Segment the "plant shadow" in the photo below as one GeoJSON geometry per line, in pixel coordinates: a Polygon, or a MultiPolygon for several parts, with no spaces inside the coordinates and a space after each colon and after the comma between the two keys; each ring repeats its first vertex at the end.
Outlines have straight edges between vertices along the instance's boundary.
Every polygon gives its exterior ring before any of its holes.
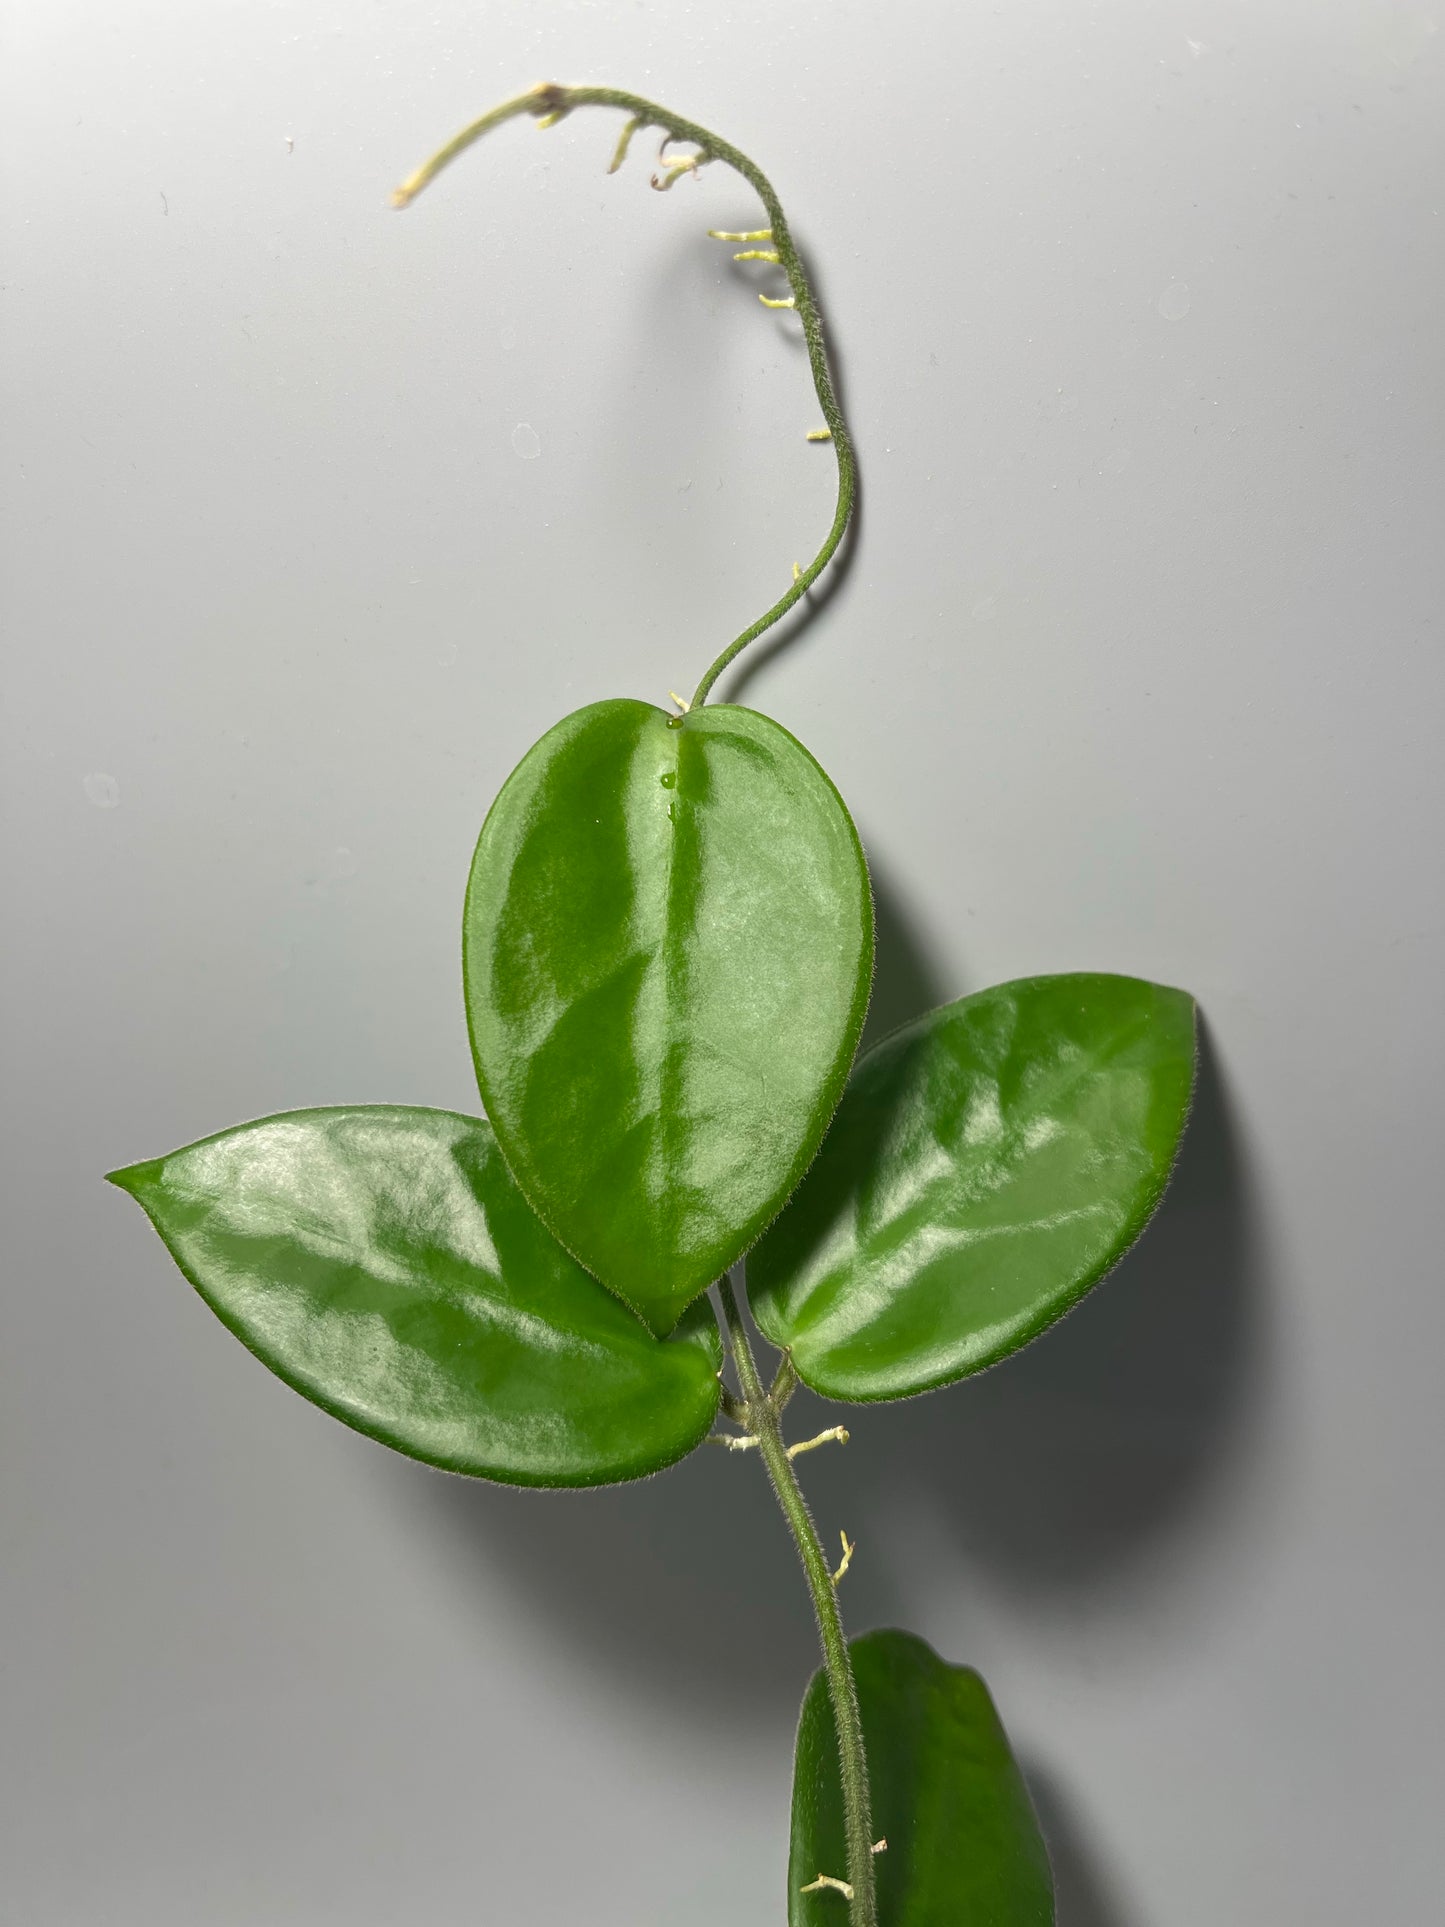
{"type": "Polygon", "coordinates": [[[1134,1927],[1135,1916],[1125,1905],[1101,1865],[1098,1853],[1088,1842],[1079,1815],[1050,1772],[1029,1760],[1025,1764],[1025,1776],[1048,1848],[1054,1876],[1057,1927],[1134,1927]]]}
{"type": "MultiPolygon", "coordinates": [[[[1227,1484],[1237,1438],[1258,1404],[1267,1348],[1263,1316],[1264,1270],[1258,1216],[1236,1113],[1205,1016],[1202,1022],[1194,1104],[1179,1161],[1157,1219],[1115,1271],[1070,1314],[1023,1350],[977,1379],[901,1403],[859,1408],[849,1426],[859,1447],[846,1468],[854,1516],[886,1519],[902,1491],[921,1498],[932,1528],[999,1589],[1068,1611],[1081,1589],[1111,1583],[1131,1565],[1185,1535],[1227,1484]]],[[[890,1028],[951,995],[913,939],[889,889],[879,890],[878,1032],[890,1028]]],[[[820,1498],[845,1476],[836,1464],[818,1468],[820,1498]]]]}
{"type": "MultiPolygon", "coordinates": [[[[1206,1035],[1194,1111],[1176,1176],[1155,1226],[1108,1280],[1072,1315],[996,1370],[948,1391],[894,1405],[846,1409],[855,1449],[810,1460],[808,1486],[828,1518],[842,1504],[860,1527],[887,1520],[904,1492],[925,1503],[933,1530],[994,1585],[1062,1607],[1171,1535],[1184,1535],[1222,1477],[1259,1368],[1259,1262],[1251,1201],[1228,1095],[1206,1035]]],[[[764,1480],[751,1460],[704,1448],[675,1469],[635,1485],[577,1494],[527,1493],[397,1468],[463,1543],[625,1692],[671,1695],[705,1650],[730,1682],[717,1719],[789,1727],[817,1655],[789,1541],[764,1480]]],[[[878,969],[868,1035],[879,1035],[943,999],[939,971],[914,938],[887,878],[876,876],[878,969]]],[[[865,1569],[853,1578],[856,1626],[907,1615],[907,1574],[865,1569]]],[[[837,1423],[840,1411],[801,1395],[795,1424],[837,1423]]]]}
{"type": "Polygon", "coordinates": [[[580,1492],[521,1491],[398,1468],[421,1502],[435,1509],[449,1535],[469,1548],[492,1576],[500,1573],[524,1596],[529,1611],[552,1621],[557,1637],[582,1648],[614,1690],[630,1701],[651,1691],[666,1699],[676,1693],[678,1680],[696,1676],[701,1654],[729,1685],[708,1716],[717,1724],[754,1719],[762,1709],[784,1709],[788,1725],[816,1662],[815,1638],[787,1530],[759,1469],[719,1449],[701,1448],[679,1466],[634,1484],[580,1492]]]}

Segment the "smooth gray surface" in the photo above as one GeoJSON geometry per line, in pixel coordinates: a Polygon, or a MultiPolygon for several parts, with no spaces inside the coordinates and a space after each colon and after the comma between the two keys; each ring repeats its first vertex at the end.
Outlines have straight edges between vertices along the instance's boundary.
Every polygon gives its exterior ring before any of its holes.
{"type": "Polygon", "coordinates": [[[1209,1015],[1210,1067],[1186,1160],[1157,1231],[1068,1325],[975,1387],[858,1417],[851,1448],[807,1462],[821,1525],[856,1536],[851,1623],[904,1623],[987,1674],[1036,1785],[1061,1874],[1061,1927],[1343,1927],[1438,1918],[1442,1783],[1440,1293],[1442,238],[1445,16],[1425,3],[805,4],[56,4],[9,7],[3,126],[7,911],[0,1919],[19,1927],[457,1927],[480,1922],[716,1927],[781,1919],[791,1728],[813,1654],[804,1598],[754,1464],[704,1455],[641,1490],[556,1500],[450,1482],[345,1432],[268,1377],[195,1301],[104,1169],[276,1108],[373,1098],[473,1107],[458,982],[458,911],[475,828],[504,774],[552,719],[589,698],[684,689],[818,541],[833,483],[792,322],[766,314],[704,228],[756,218],[728,176],[648,194],[649,147],[608,181],[612,116],[506,130],[400,218],[385,193],[440,140],[492,100],[546,75],[636,86],[719,128],[769,169],[817,266],[865,467],[865,513],[846,579],[792,647],[759,653],[730,686],[801,734],[852,802],[879,876],[885,1016],[1025,971],[1109,967],[1190,985],[1209,1015]]]}

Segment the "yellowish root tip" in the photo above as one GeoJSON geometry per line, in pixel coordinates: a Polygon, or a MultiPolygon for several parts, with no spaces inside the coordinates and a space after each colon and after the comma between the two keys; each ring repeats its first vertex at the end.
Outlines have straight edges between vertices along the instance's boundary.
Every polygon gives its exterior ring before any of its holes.
{"type": "Polygon", "coordinates": [[[805,439],[812,443],[826,443],[832,439],[832,430],[828,427],[819,428],[807,432],[805,439]]]}
{"type": "Polygon", "coordinates": [[[686,714],[690,711],[691,703],[674,691],[669,690],[669,695],[681,713],[686,714]]]}
{"type": "Polygon", "coordinates": [[[772,298],[760,293],[758,297],[761,304],[770,309],[793,309],[796,305],[795,297],[791,296],[784,298],[772,298]]]}

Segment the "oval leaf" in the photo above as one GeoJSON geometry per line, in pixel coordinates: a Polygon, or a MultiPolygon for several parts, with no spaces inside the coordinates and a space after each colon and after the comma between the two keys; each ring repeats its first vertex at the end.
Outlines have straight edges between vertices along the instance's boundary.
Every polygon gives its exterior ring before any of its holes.
{"type": "Polygon", "coordinates": [[[397,1107],[356,1107],[295,1112],[249,1124],[110,1175],[144,1207],[185,1275],[231,1331],[289,1385],[342,1421],[404,1453],[448,1470],[519,1485],[586,1486],[635,1478],[674,1462],[702,1440],[719,1404],[720,1339],[703,1306],[674,1340],[661,1343],[557,1246],[517,1191],[485,1122],[438,1111],[397,1107]]]}
{"type": "MultiPolygon", "coordinates": [[[[921,1638],[885,1629],[849,1642],[863,1725],[876,1836],[888,1844],[876,1857],[878,1918],[892,1927],[1051,1927],[1055,1918],[1049,1857],[1022,1777],[983,1680],[972,1669],[945,1664],[921,1638]]],[[[847,1904],[837,1890],[801,1891],[820,1875],[845,1876],[846,1850],[836,1731],[824,1674],[819,1671],[805,1696],[796,1748],[789,1875],[789,1927],[846,1927],[847,1904]]]]}
{"type": "Polygon", "coordinates": [[[748,709],[717,704],[677,718],[638,701],[612,700],[576,712],[541,739],[509,779],[485,821],[473,863],[464,918],[464,967],[471,1042],[486,1110],[518,1184],[565,1248],[660,1333],[751,1244],[794,1187],[819,1144],[843,1088],[865,1013],[872,966],[872,901],[859,838],[835,789],[813,758],[779,725],[748,709]]]}
{"type": "Polygon", "coordinates": [[[1126,977],[1079,973],[1014,981],[936,1010],[884,1040],[858,1063],[826,1143],[800,1190],[749,1260],[750,1299],[757,1322],[773,1344],[789,1347],[802,1381],[825,1396],[854,1401],[893,1399],[924,1391],[993,1365],[1053,1323],[1117,1262],[1141,1232],[1163,1193],[1188,1115],[1195,1059],[1194,1003],[1187,994],[1126,977]]]}

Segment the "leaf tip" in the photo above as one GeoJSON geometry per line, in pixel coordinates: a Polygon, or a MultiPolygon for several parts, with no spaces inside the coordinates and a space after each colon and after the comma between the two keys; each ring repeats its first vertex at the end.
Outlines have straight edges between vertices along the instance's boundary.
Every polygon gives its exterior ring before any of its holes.
{"type": "Polygon", "coordinates": [[[120,1189],[140,1201],[159,1175],[162,1160],[150,1160],[130,1166],[118,1168],[104,1173],[104,1181],[120,1189]]]}

